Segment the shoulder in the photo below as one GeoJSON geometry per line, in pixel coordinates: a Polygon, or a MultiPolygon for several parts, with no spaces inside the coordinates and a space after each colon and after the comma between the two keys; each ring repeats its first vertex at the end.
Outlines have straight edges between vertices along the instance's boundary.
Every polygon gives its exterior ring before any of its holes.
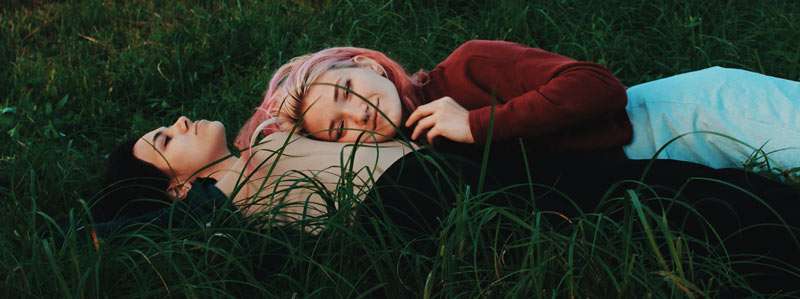
{"type": "Polygon", "coordinates": [[[574,59],[558,54],[550,52],[540,48],[532,47],[513,42],[500,40],[471,40],[465,42],[455,49],[445,61],[452,63],[459,62],[463,63],[475,60],[482,60],[512,62],[516,62],[522,60],[550,60],[560,62],[574,62],[574,59]]]}
{"type": "Polygon", "coordinates": [[[460,45],[443,61],[437,66],[442,68],[463,66],[462,67],[478,65],[485,66],[512,63],[524,55],[529,56],[539,56],[535,54],[542,52],[546,52],[540,49],[530,47],[520,44],[512,42],[499,40],[470,40],[460,45]]]}
{"type": "Polygon", "coordinates": [[[345,169],[354,170],[369,169],[369,171],[360,171],[357,176],[371,174],[378,176],[400,158],[413,150],[403,143],[395,141],[379,143],[344,143],[321,141],[281,132],[272,134],[266,137],[263,144],[253,155],[253,161],[263,161],[268,160],[269,165],[268,170],[273,175],[280,175],[291,172],[308,171],[312,176],[323,177],[332,182],[338,181],[339,176],[345,169]]]}
{"type": "Polygon", "coordinates": [[[470,40],[462,44],[452,52],[449,58],[468,57],[472,57],[476,56],[485,57],[512,58],[522,52],[535,49],[524,45],[512,42],[499,40],[470,40]]]}
{"type": "Polygon", "coordinates": [[[463,43],[455,49],[453,53],[469,52],[480,51],[490,49],[492,50],[497,49],[522,49],[531,48],[526,46],[516,43],[508,41],[498,40],[470,40],[463,43]]]}
{"type": "Polygon", "coordinates": [[[200,178],[193,182],[187,196],[183,201],[192,208],[210,209],[216,207],[220,207],[231,202],[228,197],[217,185],[217,180],[205,178],[200,178]]]}

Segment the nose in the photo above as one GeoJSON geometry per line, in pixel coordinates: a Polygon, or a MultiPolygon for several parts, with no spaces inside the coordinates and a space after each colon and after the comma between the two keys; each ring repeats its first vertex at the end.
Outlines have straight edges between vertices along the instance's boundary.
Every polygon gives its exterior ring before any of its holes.
{"type": "Polygon", "coordinates": [[[356,104],[348,105],[345,109],[345,114],[352,122],[361,126],[366,126],[368,123],[370,114],[369,113],[370,106],[364,102],[360,104],[356,104]]]}
{"type": "Polygon", "coordinates": [[[173,125],[173,127],[179,130],[179,132],[184,132],[188,131],[192,124],[192,122],[188,117],[184,116],[180,116],[173,125]]]}

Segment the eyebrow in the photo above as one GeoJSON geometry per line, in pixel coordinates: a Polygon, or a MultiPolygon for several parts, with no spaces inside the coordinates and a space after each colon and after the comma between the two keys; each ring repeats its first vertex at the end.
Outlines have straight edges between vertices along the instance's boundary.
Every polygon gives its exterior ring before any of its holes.
{"type": "Polygon", "coordinates": [[[338,77],[336,81],[334,86],[331,87],[333,87],[334,97],[333,95],[334,102],[338,102],[339,92],[339,91],[341,84],[341,77],[338,77]]]}
{"type": "MultiPolygon", "coordinates": [[[[338,77],[333,87],[333,98],[334,102],[338,102],[338,98],[341,79],[341,77],[338,77]]],[[[332,135],[334,124],[334,120],[330,120],[328,131],[328,136],[330,140],[333,140],[334,138],[332,135]]]]}

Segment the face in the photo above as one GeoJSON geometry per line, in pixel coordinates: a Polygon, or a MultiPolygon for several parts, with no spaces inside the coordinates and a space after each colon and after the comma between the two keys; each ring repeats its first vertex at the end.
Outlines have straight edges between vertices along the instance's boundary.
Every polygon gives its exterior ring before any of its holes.
{"type": "Polygon", "coordinates": [[[393,83],[377,71],[367,67],[349,67],[329,70],[320,75],[311,85],[302,101],[301,110],[304,114],[304,129],[316,138],[322,140],[340,142],[355,142],[362,131],[367,131],[361,141],[366,142],[379,142],[391,139],[396,133],[392,123],[396,126],[401,126],[402,107],[397,89],[393,83]],[[334,85],[345,87],[353,92],[340,87],[334,85]]]}
{"type": "Polygon", "coordinates": [[[193,122],[186,117],[181,116],[171,126],[159,128],[148,132],[135,143],[133,150],[134,156],[155,166],[169,176],[180,181],[184,181],[197,171],[229,153],[226,143],[224,126],[221,122],[201,120],[193,122]]]}

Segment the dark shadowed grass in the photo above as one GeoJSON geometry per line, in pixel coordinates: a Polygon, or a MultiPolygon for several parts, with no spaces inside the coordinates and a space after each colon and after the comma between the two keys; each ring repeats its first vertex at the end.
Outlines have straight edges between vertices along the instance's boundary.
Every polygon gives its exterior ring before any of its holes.
{"type": "Polygon", "coordinates": [[[459,44],[468,39],[506,39],[606,65],[628,86],[714,65],[742,68],[793,80],[800,80],[800,3],[795,1],[550,1],[532,4],[527,1],[267,1],[172,2],[82,1],[21,3],[13,1],[0,6],[0,206],[0,275],[3,297],[191,296],[196,297],[243,297],[256,294],[274,297],[376,297],[384,293],[399,297],[511,296],[528,297],[655,297],[714,296],[723,285],[741,285],[741,276],[731,272],[723,257],[704,258],[691,255],[687,243],[700,242],[665,229],[658,212],[637,204],[637,194],[617,198],[607,212],[622,211],[623,217],[615,220],[594,212],[566,222],[545,211],[529,213],[480,204],[487,195],[464,187],[462,203],[445,218],[441,229],[426,239],[406,240],[389,225],[378,230],[383,236],[376,241],[365,237],[365,227],[350,225],[342,215],[324,220],[326,228],[318,237],[299,233],[302,223],[258,229],[221,215],[213,224],[166,230],[148,226],[102,241],[97,250],[85,232],[53,225],[85,221],[85,204],[100,190],[97,184],[105,158],[115,144],[172,121],[179,115],[223,120],[231,137],[258,103],[273,70],[291,57],[330,46],[351,45],[380,49],[401,62],[410,71],[431,68],[459,44]]]}

